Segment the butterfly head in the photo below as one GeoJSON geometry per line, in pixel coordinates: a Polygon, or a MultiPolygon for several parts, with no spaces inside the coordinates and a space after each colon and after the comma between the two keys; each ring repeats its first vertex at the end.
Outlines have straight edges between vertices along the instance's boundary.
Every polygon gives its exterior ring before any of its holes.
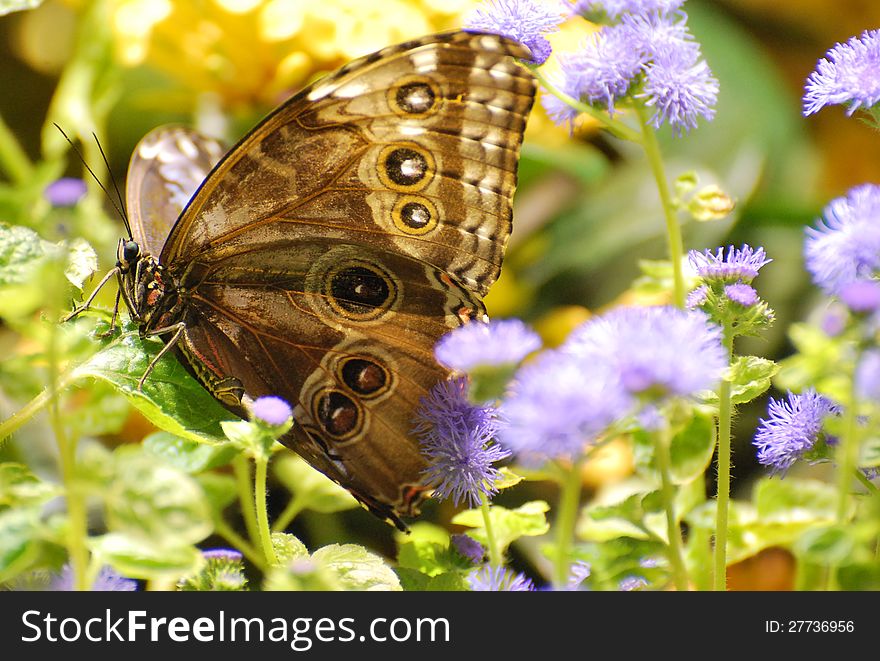
{"type": "Polygon", "coordinates": [[[140,246],[135,240],[120,238],[117,249],[117,266],[123,274],[127,273],[138,261],[141,257],[140,246]]]}

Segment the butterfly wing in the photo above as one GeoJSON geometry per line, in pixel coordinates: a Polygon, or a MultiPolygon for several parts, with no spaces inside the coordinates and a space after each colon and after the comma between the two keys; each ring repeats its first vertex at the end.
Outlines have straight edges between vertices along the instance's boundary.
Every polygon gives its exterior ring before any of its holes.
{"type": "Polygon", "coordinates": [[[195,372],[214,380],[235,376],[251,398],[273,393],[293,403],[297,425],[283,441],[350,490],[378,514],[394,519],[415,513],[422,494],[423,459],[410,432],[420,398],[448,373],[433,360],[432,346],[444,332],[485,313],[480,299],[497,277],[510,228],[519,149],[535,89],[533,77],[512,58],[529,56],[525,48],[499,36],[459,32],[437,35],[386,49],[354,62],[287,101],[244,138],[211,172],[173,229],[159,259],[187,292],[186,332],[179,347],[195,372]]]}
{"type": "Polygon", "coordinates": [[[204,179],[225,153],[225,149],[216,141],[183,126],[164,126],[151,131],[139,141],[130,160],[126,185],[126,201],[133,238],[140,246],[142,253],[159,256],[174,224],[204,179]]]}

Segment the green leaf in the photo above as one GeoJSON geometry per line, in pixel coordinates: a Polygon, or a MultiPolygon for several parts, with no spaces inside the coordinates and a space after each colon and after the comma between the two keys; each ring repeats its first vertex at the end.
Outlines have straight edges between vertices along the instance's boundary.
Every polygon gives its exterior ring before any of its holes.
{"type": "Polygon", "coordinates": [[[237,482],[233,476],[211,472],[197,474],[195,478],[200,486],[207,501],[214,512],[219,515],[225,508],[236,500],[238,496],[237,487],[237,482]]]}
{"type": "Polygon", "coordinates": [[[148,539],[156,546],[180,547],[199,542],[213,531],[210,506],[199,484],[187,474],[139,448],[123,447],[116,451],[116,478],[109,491],[106,505],[108,526],[114,532],[124,532],[131,536],[141,536],[148,539]]]}
{"type": "Polygon", "coordinates": [[[294,535],[287,533],[276,532],[271,535],[272,544],[279,564],[289,564],[291,561],[302,558],[309,558],[309,553],[307,547],[294,535]]]}
{"type": "Polygon", "coordinates": [[[177,436],[199,442],[218,444],[227,442],[219,422],[233,417],[202,386],[189,375],[181,364],[171,356],[166,356],[157,363],[145,382],[142,392],[137,390],[137,385],[150,363],[163,345],[161,341],[139,339],[133,323],[127,322],[123,334],[105,343],[103,348],[73,370],[71,376],[74,380],[92,378],[110,383],[122,394],[149,420],[161,429],[177,436]]]}
{"type": "Polygon", "coordinates": [[[834,566],[845,564],[853,555],[856,543],[849,531],[845,527],[835,526],[830,526],[806,530],[795,543],[793,547],[798,556],[811,563],[829,566],[834,566]]]}
{"type": "Polygon", "coordinates": [[[239,451],[231,444],[210,445],[179,437],[164,431],[158,431],[145,438],[142,445],[145,450],[161,458],[170,464],[190,474],[198,473],[229,464],[239,451]]]}
{"type": "Polygon", "coordinates": [[[780,371],[780,366],[774,361],[754,356],[738,356],[731,366],[728,379],[732,382],[732,401],[736,405],[748,402],[759,396],[768,390],[771,384],[771,379],[780,371]]]}
{"type": "Polygon", "coordinates": [[[514,472],[507,467],[501,467],[499,471],[501,475],[495,482],[493,486],[499,491],[502,491],[518,484],[526,478],[514,472]]]}
{"type": "Polygon", "coordinates": [[[36,507],[16,507],[0,512],[0,581],[8,580],[27,568],[38,554],[39,548],[39,529],[40,509],[36,507]]]}
{"type": "Polygon", "coordinates": [[[102,562],[110,565],[124,576],[148,580],[173,580],[197,572],[204,562],[201,554],[197,548],[189,545],[169,546],[156,544],[154,540],[140,535],[131,535],[124,533],[110,533],[89,539],[89,546],[102,562]]]}
{"type": "Polygon", "coordinates": [[[299,456],[291,453],[285,453],[276,458],[272,464],[275,475],[284,486],[293,493],[300,502],[301,509],[309,509],[322,513],[331,513],[356,508],[359,504],[349,492],[312,467],[299,456]]]}
{"type": "Polygon", "coordinates": [[[17,463],[1,463],[0,468],[0,508],[33,505],[40,505],[62,493],[61,489],[56,485],[42,481],[25,466],[17,463]]]}
{"type": "Polygon", "coordinates": [[[829,523],[835,520],[838,496],[833,486],[820,481],[788,478],[784,479],[765,478],[758,483],[754,492],[754,501],[759,519],[762,523],[786,523],[795,522],[813,524],[829,523]]]}
{"type": "Polygon", "coordinates": [[[780,362],[780,369],[773,383],[781,390],[800,392],[809,387],[814,387],[820,392],[839,402],[848,400],[849,394],[849,383],[842,366],[847,360],[844,351],[849,345],[844,338],[832,338],[816,327],[803,323],[790,325],[788,334],[798,352],[780,362]]]}
{"type": "Polygon", "coordinates": [[[602,542],[624,537],[644,540],[652,538],[650,532],[645,529],[643,522],[647,512],[644,506],[645,499],[654,492],[643,485],[639,486],[636,481],[618,485],[616,492],[605,496],[602,500],[593,503],[583,508],[575,530],[579,538],[587,541],[602,542]]]}
{"type": "Polygon", "coordinates": [[[312,554],[312,560],[333,573],[337,578],[344,590],[386,590],[397,591],[401,590],[400,582],[397,576],[387,564],[378,556],[357,545],[351,544],[332,544],[319,549],[312,554]]]}
{"type": "Polygon", "coordinates": [[[670,447],[671,461],[670,469],[672,481],[679,485],[690,482],[703,474],[711,461],[716,444],[716,440],[714,419],[710,416],[697,412],[683,429],[673,436],[670,447]]]}
{"type": "MultiPolygon", "coordinates": [[[[538,536],[546,533],[549,529],[549,524],[546,519],[546,513],[549,509],[549,505],[544,501],[530,501],[517,508],[512,510],[493,504],[488,511],[493,529],[495,540],[500,549],[504,550],[514,541],[523,536],[538,536]]],[[[482,511],[478,509],[471,509],[459,513],[452,518],[452,523],[474,528],[469,534],[482,544],[488,547],[488,541],[485,530],[482,511]]]]}
{"type": "Polygon", "coordinates": [[[404,591],[429,591],[433,592],[446,591],[467,591],[469,587],[465,576],[458,572],[448,572],[433,576],[429,576],[414,569],[402,567],[397,567],[396,571],[400,579],[401,585],[404,591]]]}
{"type": "Polygon", "coordinates": [[[98,269],[98,258],[94,248],[83,238],[74,238],[67,244],[60,248],[67,251],[67,265],[65,269],[65,275],[70,283],[81,291],[86,280],[92,276],[98,269]]]}

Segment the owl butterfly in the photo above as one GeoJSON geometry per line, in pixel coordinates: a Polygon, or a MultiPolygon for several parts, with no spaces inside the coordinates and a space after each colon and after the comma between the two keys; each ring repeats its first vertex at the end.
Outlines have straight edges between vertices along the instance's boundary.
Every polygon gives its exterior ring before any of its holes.
{"type": "Polygon", "coordinates": [[[131,158],[126,189],[131,238],[119,240],[117,265],[100,284],[116,275],[121,296],[144,337],[157,336],[166,342],[157,359],[169,350],[229,410],[245,418],[254,398],[276,394],[293,405],[295,425],[280,441],[348,490],[370,510],[405,530],[401,517],[413,516],[432,485],[422,483],[426,463],[410,430],[421,398],[449,373],[432,357],[433,344],[448,330],[486,315],[481,299],[498,276],[509,233],[519,151],[535,91],[533,75],[514,61],[530,55],[523,46],[496,35],[456,32],[430,36],[382,50],[352,62],[281,104],[225,155],[217,143],[181,127],[158,128],[142,139],[131,158]]]}

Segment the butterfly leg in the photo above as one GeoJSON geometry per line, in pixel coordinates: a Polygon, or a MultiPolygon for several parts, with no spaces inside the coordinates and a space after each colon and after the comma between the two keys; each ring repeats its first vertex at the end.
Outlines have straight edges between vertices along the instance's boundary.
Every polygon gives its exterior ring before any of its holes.
{"type": "Polygon", "coordinates": [[[110,324],[109,327],[105,332],[97,334],[98,338],[105,338],[113,334],[116,329],[116,324],[118,316],[121,293],[121,289],[117,289],[116,297],[110,324]]]}
{"type": "Polygon", "coordinates": [[[149,333],[150,336],[161,335],[170,333],[174,333],[170,340],[168,340],[161,350],[149,364],[146,370],[137,385],[137,390],[142,391],[143,386],[148,376],[153,370],[155,366],[162,357],[176,345],[186,328],[185,323],[181,322],[176,324],[154,330],[149,333]]]}
{"type": "MultiPolygon", "coordinates": [[[[64,323],[74,318],[89,308],[92,302],[98,293],[109,280],[113,277],[121,272],[118,266],[110,270],[103,278],[82,306],[75,307],[73,311],[62,319],[60,323],[64,323]]],[[[117,292],[117,297],[116,306],[114,310],[114,320],[118,309],[119,294],[117,292]]]]}

